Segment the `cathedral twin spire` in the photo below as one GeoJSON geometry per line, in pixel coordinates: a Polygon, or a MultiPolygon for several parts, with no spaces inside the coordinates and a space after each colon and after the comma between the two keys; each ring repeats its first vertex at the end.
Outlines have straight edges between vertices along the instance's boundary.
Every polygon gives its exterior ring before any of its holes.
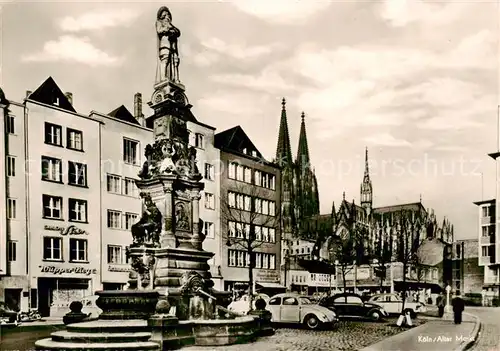
{"type": "Polygon", "coordinates": [[[294,221],[299,228],[306,218],[319,214],[319,196],[317,186],[317,180],[310,164],[310,158],[307,139],[305,123],[305,112],[301,113],[301,124],[297,154],[296,158],[294,163],[292,156],[288,126],[286,108],[286,101],[283,97],[277,148],[276,151],[276,161],[282,168],[282,190],[283,194],[282,199],[288,203],[283,206],[293,208],[294,221]]]}
{"type": "MultiPolygon", "coordinates": [[[[284,97],[282,100],[282,107],[279,131],[276,155],[277,162],[282,166],[287,165],[291,165],[293,162],[287,118],[286,107],[286,101],[284,97]]],[[[296,163],[304,166],[310,169],[310,159],[307,138],[305,123],[305,113],[301,112],[301,124],[298,147],[296,161],[296,163]]]]}

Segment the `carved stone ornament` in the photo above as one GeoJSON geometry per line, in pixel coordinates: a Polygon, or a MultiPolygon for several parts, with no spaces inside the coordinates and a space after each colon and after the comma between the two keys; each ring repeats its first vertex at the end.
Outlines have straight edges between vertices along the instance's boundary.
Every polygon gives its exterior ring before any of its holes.
{"type": "Polygon", "coordinates": [[[142,246],[155,247],[159,247],[160,244],[159,239],[161,231],[162,214],[161,213],[152,200],[150,194],[140,193],[144,200],[144,210],[140,220],[136,224],[132,225],[131,229],[133,240],[131,247],[138,247],[142,246]]]}
{"type": "Polygon", "coordinates": [[[175,205],[175,219],[176,229],[179,230],[190,231],[190,214],[188,208],[187,209],[188,204],[183,202],[177,202],[175,205]]]}
{"type": "Polygon", "coordinates": [[[185,295],[186,294],[197,294],[199,290],[204,290],[207,284],[205,280],[199,273],[192,271],[186,271],[182,276],[180,280],[181,286],[181,293],[185,295]]]}

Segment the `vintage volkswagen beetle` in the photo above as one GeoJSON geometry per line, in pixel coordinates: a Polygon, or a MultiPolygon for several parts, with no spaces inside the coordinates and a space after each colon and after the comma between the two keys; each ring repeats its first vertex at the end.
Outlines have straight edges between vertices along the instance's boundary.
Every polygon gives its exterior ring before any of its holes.
{"type": "Polygon", "coordinates": [[[272,313],[272,323],[302,323],[310,329],[317,329],[322,326],[332,325],[338,321],[338,319],[335,312],[319,305],[311,302],[311,300],[307,297],[292,293],[284,293],[273,296],[269,300],[266,309],[272,313]]]}

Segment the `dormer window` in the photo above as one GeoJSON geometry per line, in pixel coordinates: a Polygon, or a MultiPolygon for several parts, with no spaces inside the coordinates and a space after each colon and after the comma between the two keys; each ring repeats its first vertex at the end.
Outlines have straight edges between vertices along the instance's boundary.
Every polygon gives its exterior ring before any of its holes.
{"type": "Polygon", "coordinates": [[[245,154],[247,154],[247,150],[245,147],[243,150],[244,155],[245,154]]]}
{"type": "Polygon", "coordinates": [[[254,150],[252,150],[252,155],[253,157],[257,157],[257,152],[254,150]]]}

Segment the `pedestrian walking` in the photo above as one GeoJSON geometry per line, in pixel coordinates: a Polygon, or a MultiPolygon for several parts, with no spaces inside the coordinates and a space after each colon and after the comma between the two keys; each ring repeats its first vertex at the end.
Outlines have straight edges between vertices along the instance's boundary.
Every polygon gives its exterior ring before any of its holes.
{"type": "Polygon", "coordinates": [[[464,310],[465,305],[464,300],[459,296],[453,297],[452,304],[454,315],[454,323],[457,324],[461,324],[462,320],[462,314],[464,310]]]}
{"type": "Polygon", "coordinates": [[[438,315],[441,319],[444,315],[444,311],[446,302],[445,299],[444,295],[442,293],[437,297],[436,302],[438,309],[438,315]]]}

